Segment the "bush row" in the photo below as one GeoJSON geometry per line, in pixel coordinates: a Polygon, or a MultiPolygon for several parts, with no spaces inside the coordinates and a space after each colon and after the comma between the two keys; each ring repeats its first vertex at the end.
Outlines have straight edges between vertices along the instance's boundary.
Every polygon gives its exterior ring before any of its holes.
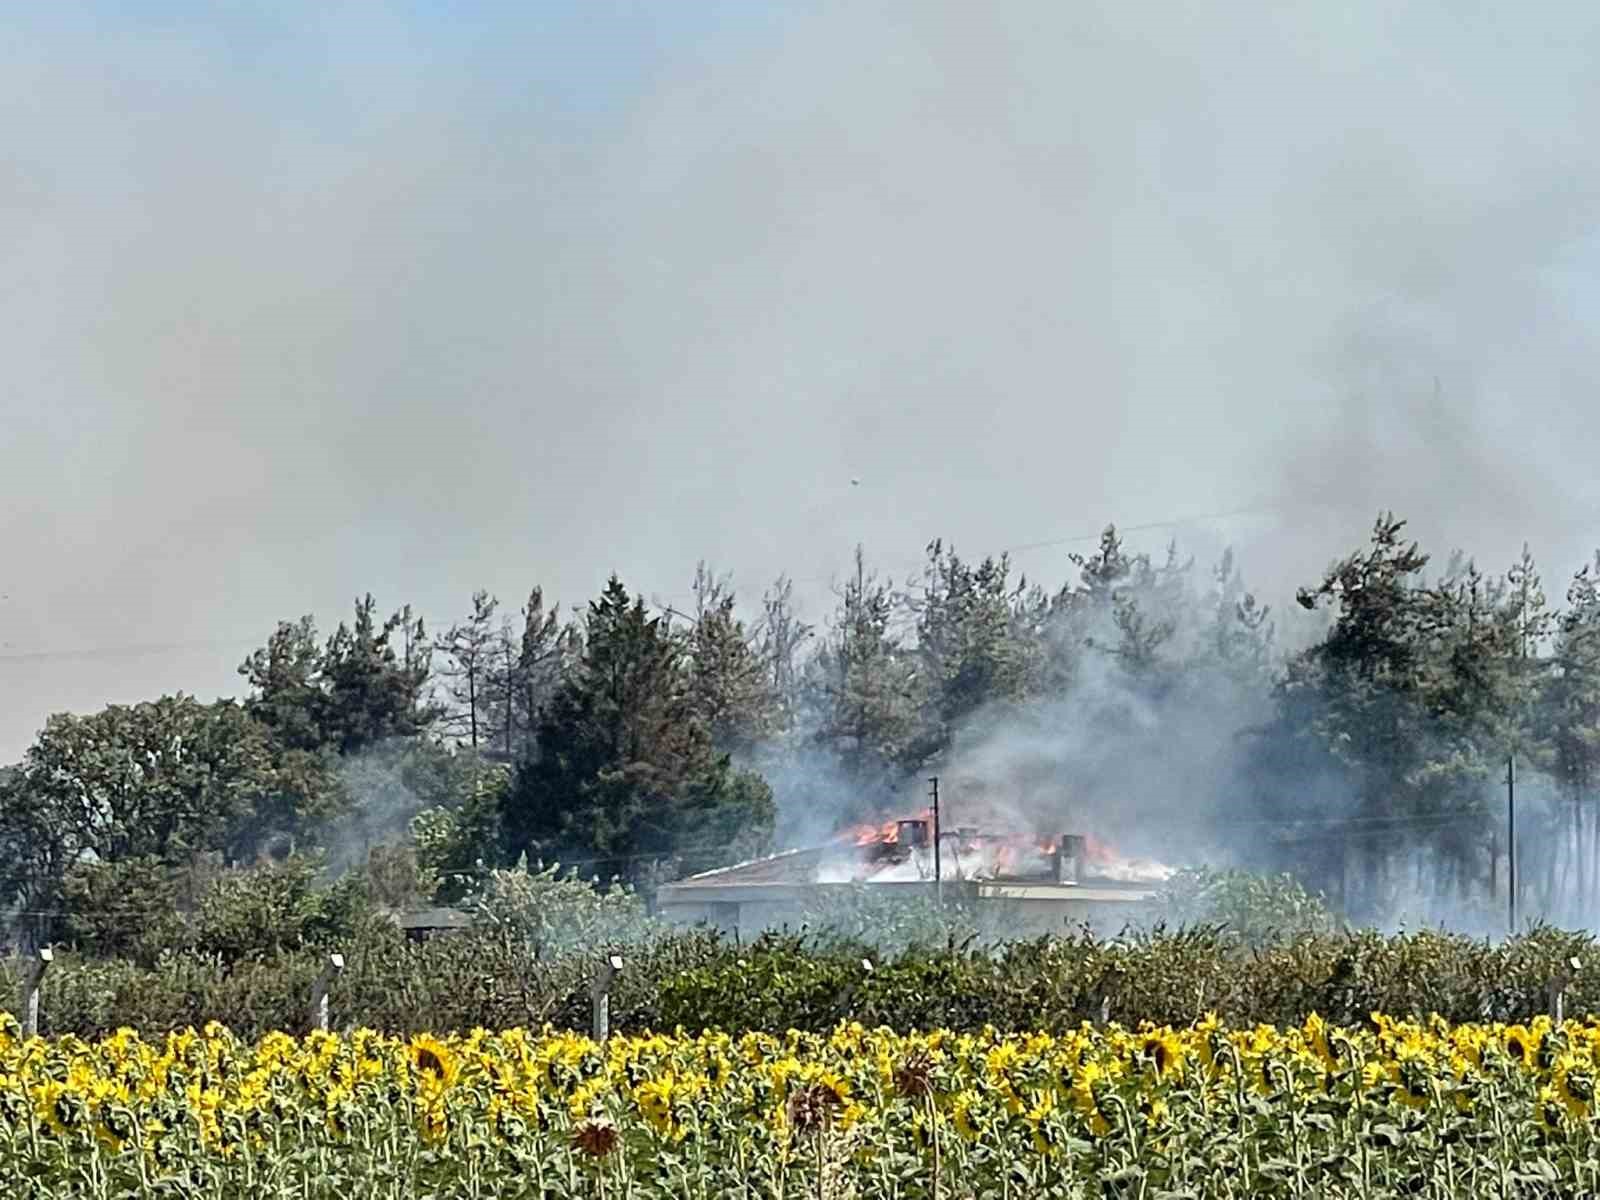
{"type": "MultiPolygon", "coordinates": [[[[846,1018],[898,1028],[1064,1028],[1099,1019],[1184,1024],[1213,1012],[1233,1022],[1299,1023],[1312,1010],[1339,1022],[1359,1021],[1375,1010],[1421,1018],[1435,1012],[1453,1021],[1526,1019],[1547,1005],[1547,985],[1562,964],[1576,958],[1582,964],[1566,994],[1569,1015],[1600,1012],[1600,955],[1589,935],[1541,929],[1496,945],[1445,932],[1307,934],[1253,949],[1214,927],[1148,932],[1115,941],[1068,935],[990,947],[912,947],[879,959],[870,946],[777,933],[740,947],[709,932],[677,933],[634,945],[614,986],[609,1007],[613,1030],[828,1028],[846,1018]]],[[[477,931],[418,943],[384,936],[345,950],[347,965],[332,992],[333,1021],[339,1027],[368,1026],[399,1033],[542,1025],[588,1029],[594,956],[570,952],[539,957],[513,936],[477,931]]],[[[152,1032],[217,1019],[252,1037],[272,1029],[305,1030],[320,954],[301,948],[243,962],[170,954],[150,966],[63,956],[46,974],[42,994],[42,1030],[94,1036],[125,1025],[152,1032]]],[[[0,967],[5,995],[18,995],[22,965],[13,959],[0,967]]]]}

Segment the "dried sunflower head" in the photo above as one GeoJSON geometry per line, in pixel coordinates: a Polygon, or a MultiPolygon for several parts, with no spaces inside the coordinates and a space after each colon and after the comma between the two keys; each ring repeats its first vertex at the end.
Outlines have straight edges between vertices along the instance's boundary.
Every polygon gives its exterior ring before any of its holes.
{"type": "Polygon", "coordinates": [[[795,1129],[802,1132],[808,1132],[820,1129],[830,1123],[833,1111],[841,1106],[840,1098],[834,1089],[819,1081],[796,1089],[790,1095],[786,1104],[788,1120],[795,1129]]]}
{"type": "Polygon", "coordinates": [[[893,1081],[897,1093],[903,1097],[919,1097],[929,1095],[932,1090],[931,1072],[932,1068],[931,1059],[926,1049],[920,1047],[904,1059],[894,1070],[893,1081]]]}
{"type": "Polygon", "coordinates": [[[608,1120],[601,1118],[591,1118],[580,1122],[574,1130],[573,1139],[574,1146],[587,1156],[598,1159],[606,1156],[617,1147],[620,1135],[617,1127],[608,1120]]]}

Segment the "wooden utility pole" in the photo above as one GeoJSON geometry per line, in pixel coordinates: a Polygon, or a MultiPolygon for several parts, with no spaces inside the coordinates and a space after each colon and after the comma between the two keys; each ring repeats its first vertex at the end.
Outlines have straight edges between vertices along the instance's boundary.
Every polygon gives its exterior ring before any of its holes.
{"type": "Polygon", "coordinates": [[[939,778],[935,776],[930,778],[931,794],[932,828],[936,893],[936,901],[942,908],[942,878],[941,835],[939,797],[939,778]]]}
{"type": "Polygon", "coordinates": [[[1516,759],[1514,749],[1508,757],[1507,768],[1508,836],[1508,934],[1514,937],[1517,931],[1517,850],[1515,816],[1515,771],[1516,759]]]}

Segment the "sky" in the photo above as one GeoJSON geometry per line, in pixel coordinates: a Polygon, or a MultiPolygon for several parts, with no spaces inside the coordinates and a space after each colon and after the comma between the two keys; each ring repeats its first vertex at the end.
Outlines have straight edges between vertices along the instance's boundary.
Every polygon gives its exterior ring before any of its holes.
{"type": "Polygon", "coordinates": [[[238,695],[237,663],[280,621],[310,612],[329,629],[364,591],[448,623],[485,587],[513,608],[535,583],[569,606],[593,596],[611,573],[662,602],[681,599],[703,558],[752,597],[785,570],[816,620],[856,546],[898,579],[936,536],[975,556],[1014,547],[1017,566],[1054,585],[1106,521],[1138,526],[1137,545],[1236,550],[1248,579],[1280,607],[1391,508],[1440,556],[1457,546],[1502,569],[1529,541],[1556,597],[1598,544],[1600,153],[1584,117],[1600,108],[1600,12],[1587,5],[1355,4],[907,3],[197,3],[31,5],[0,27],[0,482],[0,763],[17,759],[47,715],[171,693],[238,695]]]}

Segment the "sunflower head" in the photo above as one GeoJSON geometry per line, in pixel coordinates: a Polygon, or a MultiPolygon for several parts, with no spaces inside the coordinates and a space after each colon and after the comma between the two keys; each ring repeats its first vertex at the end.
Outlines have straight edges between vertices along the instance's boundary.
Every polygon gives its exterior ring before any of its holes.
{"type": "Polygon", "coordinates": [[[1538,1047],[1535,1035],[1523,1025],[1518,1024],[1507,1028],[1504,1035],[1504,1049],[1509,1058],[1518,1065],[1526,1069],[1532,1067],[1538,1047]]]}
{"type": "Polygon", "coordinates": [[[1169,1030],[1163,1030],[1146,1034],[1143,1038],[1140,1049],[1142,1054],[1154,1064],[1158,1077],[1164,1078],[1176,1070],[1180,1064],[1183,1056],[1183,1044],[1176,1035],[1169,1030]]]}
{"type": "Polygon", "coordinates": [[[453,1083],[459,1071],[459,1065],[455,1052],[442,1041],[428,1034],[421,1034],[413,1038],[409,1046],[410,1065],[421,1080],[436,1087],[446,1087],[453,1083]]]}

